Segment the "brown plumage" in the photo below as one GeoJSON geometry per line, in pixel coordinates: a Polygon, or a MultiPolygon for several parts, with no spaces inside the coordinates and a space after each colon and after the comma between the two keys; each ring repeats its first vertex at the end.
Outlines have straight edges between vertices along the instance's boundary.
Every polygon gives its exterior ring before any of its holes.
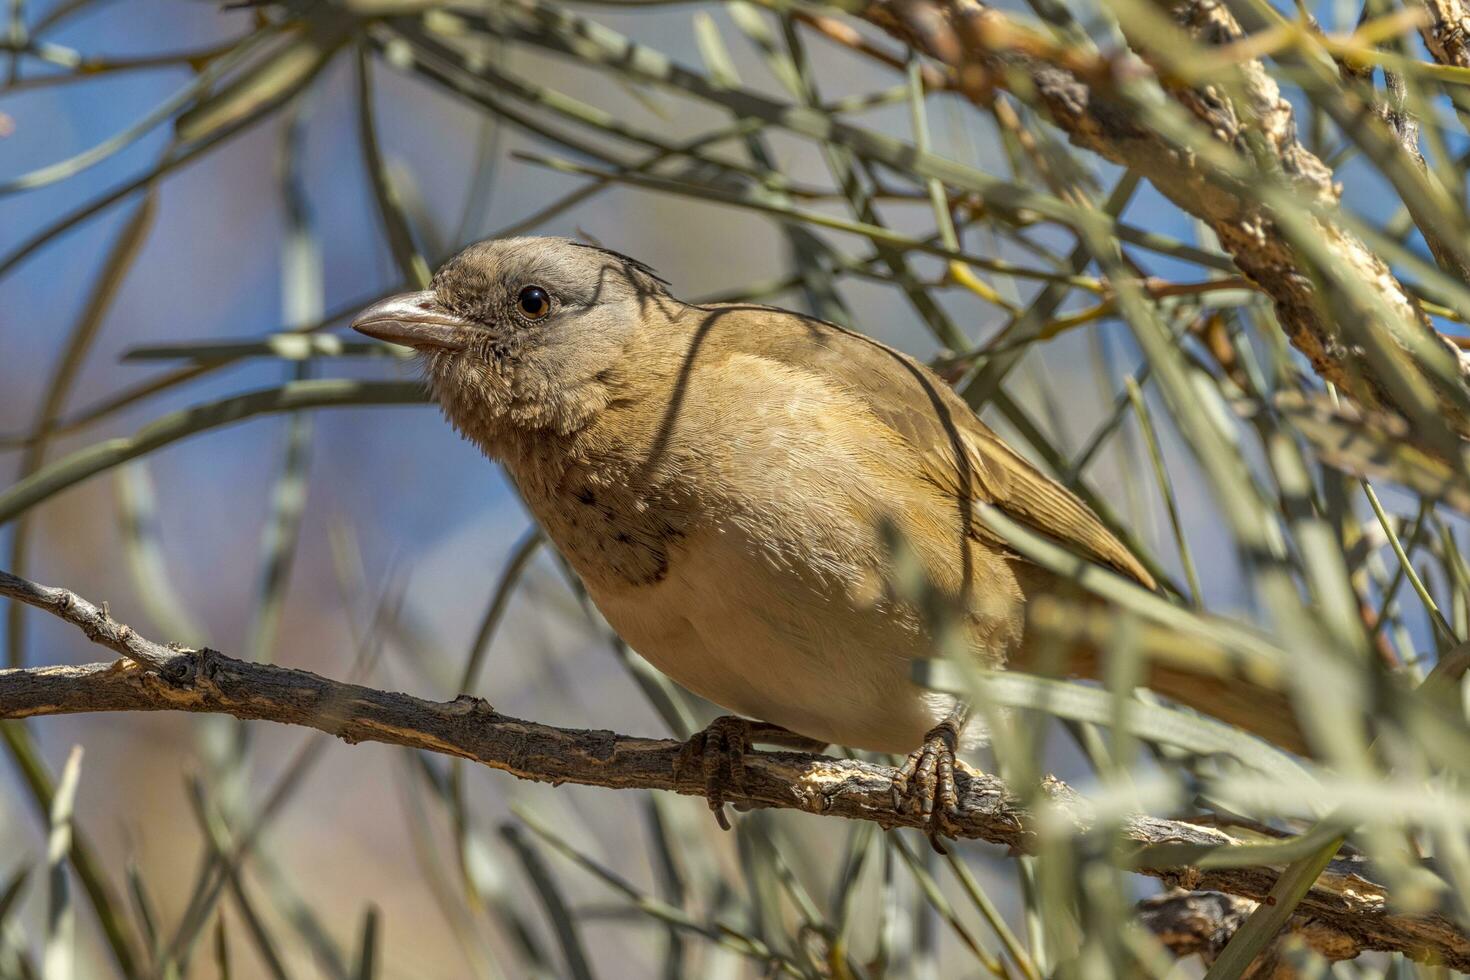
{"type": "MultiPolygon", "coordinates": [[[[695,306],[678,300],[649,268],[625,256],[560,239],[515,239],[474,245],[441,269],[430,290],[383,303],[359,317],[358,330],[421,349],[431,389],[453,425],[506,467],[537,517],[614,628],[660,670],[718,705],[819,740],[872,750],[909,753],[952,711],[953,701],[913,684],[912,662],[932,653],[932,625],[948,611],[977,657],[994,666],[1027,659],[1027,598],[1068,587],[1015,553],[974,516],[978,500],[1151,589],[1149,573],[1081,501],[1004,444],[939,378],[916,360],[854,332],[792,312],[756,305],[695,306]],[[897,556],[907,554],[931,589],[927,603],[896,583],[897,556]]],[[[1299,749],[1300,737],[1280,696],[1239,682],[1161,671],[1151,678],[1166,694],[1299,749]]],[[[1095,658],[1083,653],[1073,664],[1087,670],[1095,658]]]]}

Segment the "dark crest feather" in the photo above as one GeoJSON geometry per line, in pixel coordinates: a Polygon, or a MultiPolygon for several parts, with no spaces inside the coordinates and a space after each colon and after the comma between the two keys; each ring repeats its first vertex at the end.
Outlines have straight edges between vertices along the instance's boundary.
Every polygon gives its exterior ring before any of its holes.
{"type": "Polygon", "coordinates": [[[574,241],[569,241],[570,245],[597,251],[615,259],[638,271],[666,287],[670,287],[671,283],[650,266],[642,261],[617,251],[596,244],[574,241]]]}

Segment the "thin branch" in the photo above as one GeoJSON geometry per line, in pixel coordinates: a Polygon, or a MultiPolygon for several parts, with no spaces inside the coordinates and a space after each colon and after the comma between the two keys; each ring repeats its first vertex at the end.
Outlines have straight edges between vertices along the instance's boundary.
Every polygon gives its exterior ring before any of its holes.
{"type": "MultiPolygon", "coordinates": [[[[798,10],[793,15],[796,20],[806,25],[831,42],[865,56],[898,71],[907,70],[907,60],[903,53],[891,52],[874,43],[848,24],[834,17],[798,10]]],[[[919,65],[920,78],[926,91],[941,91],[953,89],[956,85],[953,76],[928,64],[919,65]]]]}
{"type": "MultiPolygon", "coordinates": [[[[50,613],[76,626],[93,642],[116,652],[141,668],[155,670],[167,678],[182,679],[184,666],[178,659],[179,651],[155,643],[140,636],[127,626],[112,620],[107,610],[96,606],[69,590],[40,585],[5,572],[0,572],[0,594],[50,613]]],[[[7,719],[25,716],[6,714],[7,719]]]]}
{"type": "MultiPolygon", "coordinates": [[[[481,698],[464,696],[443,703],[336,681],[306,671],[233,659],[212,650],[179,649],[151,641],[111,619],[108,612],[64,589],[44,587],[0,571],[0,594],[44,609],[81,629],[89,638],[126,658],[115,662],[0,671],[0,720],[70,713],[174,710],[216,714],[311,727],[350,742],[375,741],[464,758],[533,781],[663,790],[690,796],[704,795],[703,773],[676,766],[683,745],[675,740],[629,737],[610,732],[558,728],[502,715],[481,698]]],[[[727,795],[736,806],[782,808],[871,821],[881,826],[923,828],[923,818],[894,809],[892,767],[792,752],[756,752],[745,761],[745,786],[727,795]]],[[[1301,904],[1301,912],[1348,936],[1362,949],[1393,951],[1470,971],[1470,935],[1441,913],[1395,913],[1387,888],[1374,882],[1362,858],[1344,855],[1332,863],[1301,904]]],[[[998,778],[962,766],[957,778],[964,808],[956,836],[1001,844],[1021,853],[1036,849],[1035,818],[998,778]]],[[[1138,870],[1177,886],[1221,891],[1259,901],[1270,891],[1277,873],[1269,868],[1148,867],[1138,870]]],[[[1231,846],[1246,843],[1215,827],[1134,814],[1118,830],[1123,841],[1142,846],[1162,843],[1231,846]]],[[[1064,783],[1048,778],[1042,788],[1050,814],[1083,835],[1095,822],[1085,802],[1064,783]]]]}

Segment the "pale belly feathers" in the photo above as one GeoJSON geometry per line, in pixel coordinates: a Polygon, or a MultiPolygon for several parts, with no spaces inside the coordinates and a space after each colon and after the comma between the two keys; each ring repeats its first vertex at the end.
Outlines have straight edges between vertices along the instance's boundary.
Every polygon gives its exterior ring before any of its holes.
{"type": "Polygon", "coordinates": [[[592,589],[594,601],[616,631],[655,667],[690,690],[734,713],[772,723],[823,741],[866,750],[905,753],[919,746],[925,733],[945,717],[954,699],[916,686],[911,677],[913,660],[930,652],[927,637],[880,608],[861,606],[846,589],[827,587],[760,560],[758,548],[736,529],[728,527],[703,535],[696,544],[698,561],[685,555],[673,558],[661,582],[611,594],[592,589]]]}

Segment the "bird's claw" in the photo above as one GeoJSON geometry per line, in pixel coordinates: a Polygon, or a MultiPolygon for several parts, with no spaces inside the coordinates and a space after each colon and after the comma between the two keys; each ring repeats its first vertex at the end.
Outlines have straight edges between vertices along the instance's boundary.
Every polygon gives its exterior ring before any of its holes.
{"type": "Polygon", "coordinates": [[[922,746],[906,758],[892,784],[893,807],[901,813],[922,817],[931,846],[939,853],[946,853],[940,838],[956,835],[962,811],[955,779],[955,764],[958,736],[955,726],[946,722],[929,731],[922,746]]]}
{"type": "Polygon", "coordinates": [[[721,716],[685,742],[676,762],[676,772],[682,773],[690,767],[698,767],[703,776],[708,803],[720,827],[727,831],[731,829],[724,807],[726,792],[732,788],[742,795],[746,790],[744,756],[752,748],[751,723],[746,719],[735,716],[721,716]]]}

